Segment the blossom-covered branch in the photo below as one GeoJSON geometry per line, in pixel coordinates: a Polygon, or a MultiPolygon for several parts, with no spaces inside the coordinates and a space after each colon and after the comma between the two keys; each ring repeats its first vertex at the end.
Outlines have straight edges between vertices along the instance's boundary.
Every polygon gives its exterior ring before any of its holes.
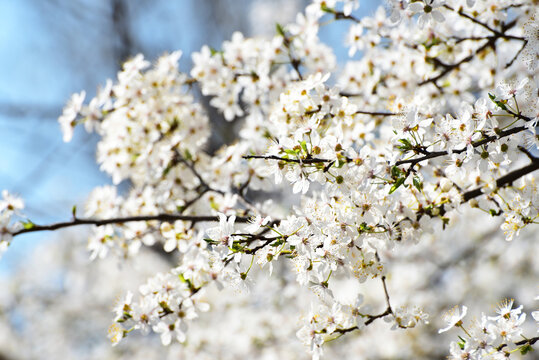
{"type": "MultiPolygon", "coordinates": [[[[421,357],[414,350],[441,355],[445,348],[427,326],[426,308],[435,313],[453,301],[474,301],[476,292],[489,293],[489,299],[511,293],[524,299],[535,284],[532,263],[538,242],[528,240],[539,220],[537,138],[537,8],[532,0],[484,0],[389,0],[390,13],[381,8],[371,17],[358,18],[358,0],[314,0],[292,23],[277,26],[270,38],[249,38],[237,32],[218,49],[205,46],[192,55],[193,65],[188,74],[178,68],[179,51],[162,56],[153,65],[138,54],[86,104],[84,92],[72,96],[59,120],[66,141],[70,141],[77,124],[100,135],[96,156],[102,170],[111,176],[113,184],[96,188],[86,202],[83,217],[43,226],[24,219],[22,200],[4,191],[0,206],[0,252],[6,251],[16,235],[94,224],[87,244],[91,260],[116,255],[122,260],[140,256],[140,246],[158,247],[175,256],[177,264],[151,276],[136,292],[127,292],[117,305],[109,336],[115,345],[134,331],[158,333],[164,346],[177,339],[193,358],[222,340],[221,336],[199,335],[187,341],[206,311],[221,319],[233,306],[221,305],[227,289],[242,293],[260,286],[263,296],[231,301],[237,308],[249,303],[260,310],[271,309],[270,316],[222,322],[228,332],[239,331],[253,343],[283,349],[284,334],[295,334],[315,360],[324,354],[324,344],[340,338],[349,345],[378,333],[371,326],[357,337],[343,335],[366,328],[382,317],[394,329],[418,328],[418,333],[398,343],[399,352],[369,344],[365,357],[421,357]],[[319,29],[338,20],[350,26],[345,41],[350,59],[339,67],[332,48],[320,40],[319,29]],[[212,107],[234,124],[228,144],[212,143],[212,122],[193,87],[195,83],[212,107]],[[265,341],[258,330],[280,317],[277,334],[272,330],[265,341]],[[492,236],[492,242],[474,243],[482,249],[470,249],[471,239],[492,236]],[[401,267],[399,261],[410,256],[418,260],[401,267]],[[459,275],[461,261],[474,264],[459,275]],[[489,261],[472,261],[484,253],[489,261]],[[116,185],[129,183],[126,192],[116,185]],[[511,249],[502,239],[515,242],[511,249]],[[513,280],[519,276],[523,279],[515,286],[513,280]],[[274,279],[276,287],[265,286],[274,279]]],[[[506,357],[518,349],[524,353],[536,343],[535,337],[522,342],[525,314],[506,299],[492,318],[485,315],[470,327],[464,325],[467,306],[446,312],[444,332],[456,326],[465,333],[450,345],[451,358],[484,358],[493,355],[506,357]]],[[[266,355],[255,350],[240,357],[261,358],[266,355]]],[[[223,356],[217,350],[207,358],[223,356]]],[[[290,349],[291,358],[302,357],[290,349]]]]}

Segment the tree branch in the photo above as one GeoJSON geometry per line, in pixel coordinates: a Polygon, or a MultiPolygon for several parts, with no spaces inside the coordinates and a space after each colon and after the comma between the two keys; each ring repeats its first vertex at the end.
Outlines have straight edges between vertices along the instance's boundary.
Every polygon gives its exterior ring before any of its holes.
{"type": "MultiPolygon", "coordinates": [[[[436,81],[440,79],[452,71],[459,68],[461,65],[470,61],[477,55],[488,47],[490,46],[494,46],[496,37],[489,37],[487,42],[480,47],[473,53],[456,63],[452,64],[445,64],[438,60],[436,63],[444,68],[439,74],[431,78],[424,80],[417,85],[421,86],[430,83],[432,83],[436,85],[436,81]]],[[[431,60],[437,60],[435,57],[431,60]]]]}
{"type": "MultiPolygon", "coordinates": [[[[516,133],[523,131],[527,129],[525,126],[521,126],[502,131],[496,135],[488,136],[481,140],[474,142],[472,145],[474,148],[516,133]]],[[[424,156],[418,158],[402,160],[396,162],[395,166],[406,164],[410,164],[413,166],[423,161],[447,155],[449,154],[449,151],[438,151],[432,152],[424,156]]],[[[464,152],[468,148],[464,148],[460,149],[454,150],[451,152],[458,154],[464,152]]]]}
{"type": "MultiPolygon", "coordinates": [[[[538,337],[535,337],[528,339],[523,340],[513,343],[518,346],[529,345],[534,345],[538,340],[539,342],[539,335],[538,337]]],[[[509,345],[506,343],[504,343],[495,348],[498,351],[500,351],[505,347],[509,345]]]]}
{"type": "MultiPolygon", "coordinates": [[[[490,31],[493,35],[485,38],[486,42],[471,54],[458,62],[453,64],[446,64],[435,58],[431,60],[435,62],[435,65],[443,67],[443,70],[437,75],[423,81],[418,84],[420,86],[431,83],[438,87],[436,83],[437,81],[452,71],[459,68],[463,64],[471,61],[476,56],[480,54],[484,50],[489,47],[495,49],[497,40],[501,38],[512,40],[527,41],[522,37],[506,34],[505,32],[514,26],[514,22],[504,25],[501,32],[465,13],[461,10],[458,11],[447,5],[443,6],[449,10],[454,11],[461,16],[490,31]]],[[[512,61],[506,66],[510,66],[513,61],[512,61]]],[[[479,38],[471,38],[475,40],[479,40],[479,38]]],[[[518,58],[518,52],[516,56],[518,58]]]]}
{"type": "MultiPolygon", "coordinates": [[[[37,225],[35,224],[31,227],[19,230],[10,235],[15,236],[26,233],[42,231],[53,231],[59,229],[82,225],[91,225],[102,226],[110,224],[121,224],[129,222],[146,221],[153,221],[170,222],[180,220],[194,223],[201,222],[219,222],[219,216],[180,215],[182,214],[159,214],[155,215],[147,215],[135,216],[121,217],[106,219],[84,219],[76,218],[70,221],[54,223],[49,225],[37,225]]],[[[236,217],[236,222],[241,223],[246,223],[252,218],[248,217],[236,217]]]]}
{"type": "Polygon", "coordinates": [[[307,164],[325,163],[333,161],[328,159],[319,158],[301,159],[302,160],[296,159],[290,159],[281,157],[274,155],[246,155],[242,157],[245,159],[258,159],[275,160],[289,162],[307,164]]]}
{"type": "MultiPolygon", "coordinates": [[[[534,161],[526,166],[516,170],[512,171],[496,180],[497,189],[511,184],[519,178],[536,170],[539,169],[539,158],[534,161]]],[[[478,188],[464,193],[462,203],[466,202],[474,198],[483,194],[482,188],[478,188]]]]}
{"type": "Polygon", "coordinates": [[[368,111],[359,110],[354,113],[356,114],[361,114],[377,116],[393,116],[397,115],[397,113],[387,112],[382,112],[372,111],[374,112],[368,111]]]}

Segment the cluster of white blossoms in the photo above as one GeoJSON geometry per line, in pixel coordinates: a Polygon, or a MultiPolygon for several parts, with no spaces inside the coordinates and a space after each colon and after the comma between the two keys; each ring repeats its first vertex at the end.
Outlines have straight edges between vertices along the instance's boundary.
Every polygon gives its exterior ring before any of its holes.
{"type": "MultiPolygon", "coordinates": [[[[514,352],[518,350],[522,355],[534,350],[526,337],[523,336],[523,330],[522,326],[526,318],[526,314],[522,312],[522,306],[513,309],[514,300],[506,300],[500,303],[496,312],[496,316],[487,316],[482,312],[480,319],[474,319],[469,326],[465,326],[463,320],[467,313],[467,309],[464,305],[462,313],[456,307],[443,316],[447,323],[447,327],[438,331],[441,333],[447,331],[454,327],[460,328],[464,332],[463,336],[459,336],[460,341],[450,343],[450,359],[481,359],[485,358],[500,359],[506,359],[514,352]]],[[[537,312],[532,313],[538,322],[537,312]]]]}
{"type": "MultiPolygon", "coordinates": [[[[178,70],[179,51],[162,57],[152,66],[140,55],[126,62],[115,83],[111,81],[85,106],[85,92],[73,95],[59,120],[66,140],[71,140],[74,126],[81,123],[102,137],[97,147],[97,160],[116,185],[127,180],[132,188],[120,196],[115,186],[103,186],[91,192],[84,217],[54,228],[83,224],[95,225],[88,246],[92,258],[105,258],[111,251],[125,257],[137,257],[144,246],[176,256],[177,266],[148,280],[136,296],[130,292],[118,304],[110,336],[114,345],[134,330],[158,333],[164,346],[175,340],[188,343],[189,329],[209,306],[204,297],[214,288],[247,291],[254,286],[254,266],[272,275],[276,267],[293,275],[297,293],[308,288],[314,295],[309,313],[298,314],[303,320],[296,333],[315,359],[321,357],[325,344],[353,332],[367,333],[367,327],[383,318],[394,329],[410,330],[428,324],[424,301],[394,301],[390,279],[399,275],[391,272],[415,248],[442,252],[449,245],[432,240],[438,232],[453,228],[472,212],[485,212],[509,242],[539,222],[539,195],[534,173],[539,167],[537,124],[539,113],[536,63],[539,33],[531,27],[539,15],[536,1],[453,0],[391,1],[391,14],[380,8],[373,17],[355,18],[358,1],[315,1],[291,24],[278,27],[272,39],[250,39],[237,32],[218,51],[205,46],[194,55],[190,76],[178,70]],[[235,142],[211,153],[207,147],[211,122],[191,89],[196,87],[227,120],[240,123],[235,142]],[[318,39],[320,27],[337,20],[351,23],[346,39],[350,57],[363,52],[338,70],[333,50],[318,39]],[[352,281],[359,289],[345,300],[335,290],[343,280],[352,281]],[[378,297],[368,296],[374,283],[382,290],[378,297]]],[[[511,354],[506,349],[530,349],[538,338],[522,338],[525,315],[510,302],[500,307],[497,318],[483,317],[476,327],[464,330],[469,339],[451,345],[451,357],[477,359],[511,354]]],[[[21,232],[9,225],[11,214],[23,205],[5,194],[0,206],[3,245],[9,242],[11,236],[47,228],[33,225],[21,232]]],[[[479,256],[473,246],[440,267],[449,268],[468,256],[479,256]]],[[[446,316],[450,326],[462,327],[464,312],[446,316]]],[[[431,287],[441,278],[428,264],[418,272],[432,271],[431,287]]]]}

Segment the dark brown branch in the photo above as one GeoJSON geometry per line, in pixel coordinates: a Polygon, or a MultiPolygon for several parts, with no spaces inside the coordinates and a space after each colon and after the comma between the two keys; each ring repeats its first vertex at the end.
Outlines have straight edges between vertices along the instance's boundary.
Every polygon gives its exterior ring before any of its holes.
{"type": "MultiPolygon", "coordinates": [[[[381,279],[383,286],[384,293],[387,306],[386,310],[382,313],[375,315],[363,315],[368,318],[364,325],[367,326],[374,322],[376,320],[384,317],[388,315],[394,315],[390,302],[390,298],[386,282],[386,277],[382,275],[381,279]]],[[[332,333],[338,333],[343,334],[357,330],[359,330],[358,326],[342,329],[337,329],[332,333]]],[[[376,252],[376,257],[377,261],[381,261],[379,256],[376,252]]],[[[400,329],[405,327],[399,324],[400,329]]]]}
{"type": "Polygon", "coordinates": [[[512,35],[505,34],[505,30],[506,31],[513,27],[517,23],[514,21],[504,25],[502,31],[497,31],[499,30],[494,29],[487,24],[482,22],[471,16],[462,11],[462,9],[458,10],[453,9],[450,5],[444,5],[444,7],[452,11],[457,12],[460,16],[470,20],[476,24],[481,26],[494,34],[498,38],[502,38],[525,41],[524,38],[512,35]]]}
{"type": "MultiPolygon", "coordinates": [[[[461,10],[457,11],[448,5],[444,5],[445,8],[456,12],[461,16],[483,27],[492,33],[493,35],[484,38],[486,42],[471,54],[458,62],[453,64],[446,64],[435,58],[430,61],[434,61],[435,65],[444,68],[438,75],[423,81],[418,84],[420,86],[431,83],[438,87],[436,83],[437,81],[452,71],[458,69],[463,64],[471,61],[476,56],[480,54],[484,50],[489,47],[495,49],[497,40],[501,38],[513,40],[526,41],[524,38],[504,33],[517,23],[512,22],[503,26],[502,31],[499,31],[465,13],[461,10]]],[[[469,38],[468,39],[478,40],[481,38],[469,38]]],[[[510,66],[513,61],[512,61],[506,66],[510,66]]],[[[515,57],[518,57],[518,52],[515,57]]]]}
{"type": "Polygon", "coordinates": [[[507,108],[506,107],[505,111],[516,118],[517,118],[526,122],[532,121],[532,118],[530,117],[525,116],[520,113],[516,113],[507,108]]]}
{"type": "Polygon", "coordinates": [[[436,84],[437,81],[452,71],[459,68],[461,65],[470,61],[477,55],[488,47],[493,47],[496,39],[495,37],[489,37],[487,42],[486,42],[473,53],[456,63],[452,64],[446,64],[436,59],[431,59],[437,62],[435,64],[444,68],[439,74],[431,78],[426,79],[418,84],[420,86],[430,83],[436,84]]]}
{"type": "Polygon", "coordinates": [[[360,20],[352,15],[346,15],[341,11],[335,11],[331,12],[333,13],[335,17],[333,18],[336,20],[350,20],[357,23],[360,23],[360,20]]]}
{"type": "Polygon", "coordinates": [[[491,32],[495,34],[499,34],[503,35],[498,31],[492,28],[486,24],[476,19],[465,13],[461,10],[456,10],[451,7],[452,6],[446,5],[442,5],[447,9],[456,12],[462,17],[466,18],[478,25],[482,26],[483,27],[491,32]]]}
{"type": "MultiPolygon", "coordinates": [[[[534,345],[538,340],[539,342],[539,335],[538,337],[535,337],[528,339],[523,340],[513,343],[518,346],[529,345],[534,345]]],[[[506,343],[502,343],[504,344],[501,344],[497,347],[496,348],[497,351],[500,351],[505,347],[509,345],[506,343]]]]}
{"type": "Polygon", "coordinates": [[[295,159],[290,159],[281,157],[274,155],[246,155],[242,157],[245,159],[258,159],[275,160],[289,162],[306,164],[327,163],[332,161],[333,160],[319,158],[301,159],[303,160],[295,159]]]}
{"type": "Polygon", "coordinates": [[[532,345],[539,341],[539,336],[528,339],[522,340],[518,342],[515,343],[515,345],[519,346],[527,344],[532,345]]]}
{"type": "Polygon", "coordinates": [[[512,59],[507,64],[506,62],[505,68],[509,68],[519,56],[527,45],[529,41],[525,40],[522,45],[521,47],[512,59]]]}
{"type": "Polygon", "coordinates": [[[299,80],[303,80],[303,77],[300,70],[301,60],[294,57],[292,53],[291,42],[289,37],[284,34],[283,35],[283,44],[286,48],[288,57],[293,68],[298,76],[299,80]]]}
{"type": "MultiPolygon", "coordinates": [[[[522,126],[503,131],[496,135],[488,136],[481,140],[474,142],[472,145],[474,148],[491,142],[498,139],[523,131],[527,129],[525,126],[522,126]]],[[[443,156],[450,154],[448,151],[437,151],[435,152],[431,152],[428,154],[421,157],[416,158],[397,161],[394,166],[397,166],[406,164],[410,164],[413,166],[423,161],[443,156]]],[[[463,148],[461,149],[453,150],[452,153],[458,154],[463,152],[467,150],[467,148],[463,148]]],[[[520,117],[524,117],[521,114],[520,117]]]]}
{"type": "Polygon", "coordinates": [[[185,165],[199,181],[201,187],[210,191],[218,193],[224,195],[223,191],[217,190],[212,188],[208,185],[200,174],[196,169],[194,165],[194,162],[191,162],[186,159],[176,150],[174,152],[174,156],[172,160],[172,167],[175,164],[181,163],[185,165]]]}
{"type": "Polygon", "coordinates": [[[385,112],[375,112],[359,110],[354,113],[356,114],[361,114],[377,116],[393,116],[398,115],[397,113],[385,112]]]}
{"type": "MultiPolygon", "coordinates": [[[[539,158],[534,161],[526,166],[519,169],[513,171],[503,176],[496,180],[497,189],[511,184],[518,179],[538,169],[539,169],[539,158]]],[[[462,202],[466,202],[474,198],[483,194],[481,188],[478,188],[464,193],[462,202]]]]}
{"type": "Polygon", "coordinates": [[[193,198],[185,203],[182,207],[181,205],[181,213],[185,212],[187,209],[203,197],[210,189],[208,188],[203,188],[198,195],[193,198]]]}
{"type": "Polygon", "coordinates": [[[382,276],[381,281],[382,279],[383,288],[385,296],[386,303],[387,305],[387,309],[388,309],[390,314],[393,314],[393,311],[390,303],[390,299],[387,287],[386,281],[386,277],[384,276],[382,276]]]}
{"type": "MultiPolygon", "coordinates": [[[[218,216],[205,216],[191,215],[169,214],[159,214],[155,215],[147,215],[135,216],[121,217],[106,219],[84,219],[76,218],[71,221],[61,222],[48,225],[38,225],[34,224],[31,228],[21,229],[11,234],[15,236],[26,233],[42,231],[53,231],[59,229],[82,225],[91,225],[102,226],[110,224],[121,224],[129,222],[146,221],[152,221],[171,222],[179,220],[195,223],[200,222],[217,222],[220,220],[218,216]]],[[[241,223],[247,223],[250,219],[250,217],[236,217],[236,222],[241,223]]]]}
{"type": "MultiPolygon", "coordinates": [[[[374,322],[376,320],[380,318],[382,318],[390,314],[392,314],[392,310],[388,307],[384,312],[376,315],[363,315],[368,318],[364,325],[367,326],[374,322]]],[[[361,329],[357,326],[353,326],[353,327],[342,329],[335,329],[334,333],[344,334],[350,332],[361,329]]]]}

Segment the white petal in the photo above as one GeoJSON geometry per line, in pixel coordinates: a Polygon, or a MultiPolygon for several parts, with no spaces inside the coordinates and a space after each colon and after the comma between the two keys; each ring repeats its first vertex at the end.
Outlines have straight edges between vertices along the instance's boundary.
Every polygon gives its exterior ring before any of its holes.
{"type": "Polygon", "coordinates": [[[433,10],[431,14],[434,19],[439,22],[444,22],[445,20],[445,18],[442,13],[436,10],[433,10]]]}

